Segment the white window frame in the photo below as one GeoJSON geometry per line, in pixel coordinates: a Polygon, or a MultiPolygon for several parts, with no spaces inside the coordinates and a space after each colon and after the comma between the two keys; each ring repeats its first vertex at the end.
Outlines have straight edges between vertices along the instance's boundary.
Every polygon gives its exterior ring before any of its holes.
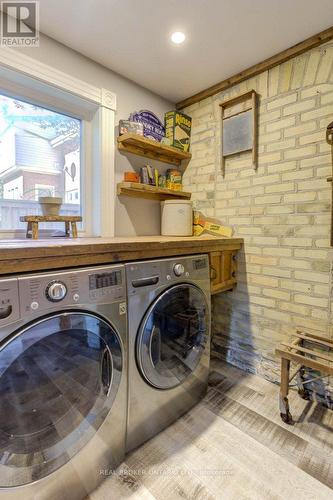
{"type": "MultiPolygon", "coordinates": [[[[80,236],[94,236],[113,237],[115,222],[115,150],[114,135],[116,104],[116,94],[107,89],[96,87],[19,52],[5,47],[0,47],[0,93],[45,107],[54,111],[71,115],[82,120],[82,143],[84,144],[81,169],[81,201],[84,231],[80,231],[80,236]]],[[[24,231],[18,230],[9,231],[0,229],[0,238],[23,236],[24,231]]]]}

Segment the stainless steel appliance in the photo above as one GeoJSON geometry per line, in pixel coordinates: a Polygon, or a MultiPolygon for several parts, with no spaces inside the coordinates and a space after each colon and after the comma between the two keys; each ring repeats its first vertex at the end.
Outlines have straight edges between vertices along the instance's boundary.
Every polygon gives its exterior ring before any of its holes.
{"type": "Polygon", "coordinates": [[[209,264],[207,255],[139,262],[126,264],[126,272],[129,313],[128,317],[129,351],[129,396],[126,451],[132,450],[173,422],[200,400],[205,393],[208,380],[210,345],[210,291],[209,264]]]}
{"type": "Polygon", "coordinates": [[[121,462],[124,456],[127,406],[127,351],[126,289],[124,266],[116,265],[19,276],[0,280],[0,496],[2,500],[22,498],[27,499],[81,499],[94,489],[107,473],[121,462]]]}

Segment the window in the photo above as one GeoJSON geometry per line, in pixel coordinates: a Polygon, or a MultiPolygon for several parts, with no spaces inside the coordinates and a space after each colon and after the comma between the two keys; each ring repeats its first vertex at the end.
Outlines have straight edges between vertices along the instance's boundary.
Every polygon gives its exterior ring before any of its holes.
{"type": "Polygon", "coordinates": [[[19,222],[20,216],[40,213],[38,198],[42,196],[58,196],[63,198],[63,203],[61,211],[62,215],[79,215],[81,211],[81,168],[81,141],[82,127],[81,120],[35,105],[29,104],[23,101],[0,94],[0,230],[14,230],[20,228],[24,229],[24,224],[19,222]]]}
{"type": "MultiPolygon", "coordinates": [[[[5,109],[0,105],[0,134],[4,131],[4,121],[3,112],[8,112],[10,103],[16,103],[39,113],[49,124],[53,116],[53,127],[46,127],[48,131],[57,130],[54,135],[48,139],[53,151],[62,147],[64,158],[53,163],[52,170],[62,175],[63,183],[62,195],[63,199],[62,213],[81,214],[83,221],[79,231],[83,236],[99,236],[110,237],[114,236],[115,206],[115,145],[114,137],[116,102],[116,95],[109,89],[98,87],[30,57],[22,52],[0,47],[0,103],[7,99],[5,109]]],[[[16,179],[16,184],[8,188],[5,197],[3,187],[0,193],[0,238],[24,237],[26,228],[24,223],[19,223],[19,216],[29,213],[39,213],[39,205],[32,193],[30,199],[24,199],[23,194],[26,190],[23,179],[16,179]],[[11,209],[15,203],[17,208],[16,212],[11,209]],[[26,204],[30,210],[23,209],[26,204]],[[7,209],[2,208],[6,203],[7,209]]],[[[0,173],[5,158],[15,165],[13,157],[15,150],[13,136],[7,143],[7,149],[2,149],[0,159],[0,173]]],[[[32,183],[31,191],[36,192],[36,184],[42,186],[54,186],[48,179],[40,178],[32,183]]],[[[63,233],[63,225],[59,224],[55,228],[45,225],[45,229],[58,229],[63,233]]],[[[43,156],[36,169],[45,167],[43,156]]],[[[0,150],[2,138],[0,136],[0,150]]]]}

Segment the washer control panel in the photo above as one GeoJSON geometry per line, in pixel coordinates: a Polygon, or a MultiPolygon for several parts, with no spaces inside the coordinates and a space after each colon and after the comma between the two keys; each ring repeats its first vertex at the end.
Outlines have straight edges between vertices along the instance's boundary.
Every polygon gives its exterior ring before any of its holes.
{"type": "Polygon", "coordinates": [[[19,299],[21,314],[25,314],[40,312],[47,309],[55,309],[63,306],[99,304],[105,304],[120,300],[126,300],[125,274],[124,266],[104,266],[106,267],[91,268],[80,270],[76,270],[65,272],[57,272],[26,276],[17,279],[19,290],[19,299]]]}

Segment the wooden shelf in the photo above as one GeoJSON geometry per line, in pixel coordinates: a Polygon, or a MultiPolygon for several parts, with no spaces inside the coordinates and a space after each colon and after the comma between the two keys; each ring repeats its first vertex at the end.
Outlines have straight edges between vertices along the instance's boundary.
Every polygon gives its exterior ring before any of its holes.
{"type": "Polygon", "coordinates": [[[157,187],[139,183],[127,182],[123,182],[117,184],[117,194],[122,195],[134,197],[139,197],[147,199],[153,199],[162,201],[169,199],[191,199],[191,193],[182,191],[173,191],[168,189],[162,188],[157,188],[157,187]]]}
{"type": "Polygon", "coordinates": [[[118,150],[131,153],[141,156],[156,160],[173,165],[180,166],[182,161],[185,161],[185,167],[191,158],[191,153],[181,151],[171,146],[168,146],[136,134],[129,133],[118,136],[118,150]]]}

